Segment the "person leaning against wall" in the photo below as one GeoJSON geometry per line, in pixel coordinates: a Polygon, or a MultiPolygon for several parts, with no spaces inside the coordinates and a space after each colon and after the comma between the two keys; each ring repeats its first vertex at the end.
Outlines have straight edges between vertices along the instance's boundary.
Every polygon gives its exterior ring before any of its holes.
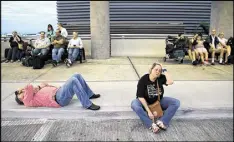
{"type": "Polygon", "coordinates": [[[68,48],[68,59],[65,59],[65,63],[67,67],[73,66],[72,65],[76,60],[79,54],[80,47],[81,48],[83,48],[83,44],[81,39],[82,38],[78,37],[78,32],[73,32],[73,38],[69,41],[68,48]]]}
{"type": "Polygon", "coordinates": [[[224,66],[224,64],[228,65],[229,64],[228,61],[228,57],[230,56],[231,52],[231,48],[228,44],[227,46],[227,41],[229,41],[225,38],[224,37],[224,32],[220,32],[218,36],[219,44],[217,45],[219,50],[220,48],[223,49],[223,53],[225,53],[225,55],[224,62],[221,62],[221,64],[223,64],[224,66]]]}
{"type": "Polygon", "coordinates": [[[52,42],[51,42],[54,47],[52,50],[52,64],[55,68],[61,61],[61,58],[64,53],[65,49],[65,44],[64,46],[65,38],[61,35],[61,31],[60,30],[56,30],[56,35],[53,40],[52,42]]]}
{"type": "Polygon", "coordinates": [[[35,42],[35,49],[33,49],[32,54],[35,55],[43,55],[43,56],[47,55],[49,51],[50,41],[46,36],[45,38],[45,32],[43,31],[40,32],[40,36],[35,42]]]}
{"type": "Polygon", "coordinates": [[[216,31],[217,30],[213,29],[212,28],[211,35],[210,34],[208,40],[210,48],[209,51],[211,53],[212,59],[212,63],[210,64],[215,65],[214,61],[215,57],[215,53],[220,54],[220,57],[219,64],[222,64],[223,60],[224,49],[217,45],[220,43],[218,37],[216,35],[216,31]]]}
{"type": "Polygon", "coordinates": [[[23,42],[22,41],[21,37],[20,37],[15,30],[14,32],[13,30],[12,35],[9,40],[10,46],[10,50],[8,52],[7,56],[7,60],[4,62],[7,63],[10,61],[12,63],[16,61],[17,60],[17,56],[19,48],[18,45],[19,47],[19,43],[23,42]]]}

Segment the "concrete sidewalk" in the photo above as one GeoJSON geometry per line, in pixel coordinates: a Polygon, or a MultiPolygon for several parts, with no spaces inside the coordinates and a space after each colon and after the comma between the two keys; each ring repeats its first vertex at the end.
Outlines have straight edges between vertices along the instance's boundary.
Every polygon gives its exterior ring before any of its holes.
{"type": "Polygon", "coordinates": [[[68,68],[63,64],[55,68],[48,64],[42,69],[36,71],[31,68],[24,67],[18,63],[1,64],[2,76],[1,102],[2,108],[1,112],[2,116],[1,131],[2,135],[1,140],[12,141],[62,141],[84,141],[88,140],[111,141],[162,141],[183,140],[208,141],[212,140],[225,141],[233,141],[233,65],[229,66],[223,66],[219,65],[211,66],[192,66],[190,62],[185,60],[185,64],[179,64],[173,60],[163,63],[161,58],[139,58],[132,57],[128,58],[112,58],[105,60],[96,60],[88,59],[87,62],[81,64],[77,63],[73,67],[68,68]],[[136,96],[136,88],[139,77],[147,73],[150,66],[155,61],[161,62],[168,70],[175,82],[172,86],[165,86],[165,92],[164,96],[175,97],[181,101],[181,106],[173,118],[169,129],[156,135],[151,132],[145,127],[137,116],[132,110],[130,106],[132,101],[136,96]],[[65,83],[65,81],[75,73],[82,74],[92,90],[96,93],[100,93],[102,97],[91,101],[101,106],[101,110],[95,111],[87,110],[82,107],[76,95],[68,106],[61,108],[27,108],[16,104],[13,92],[18,88],[24,87],[28,83],[35,85],[39,84],[44,81],[48,82],[53,85],[59,86],[65,83]]]}
{"type": "MultiPolygon", "coordinates": [[[[25,86],[27,83],[38,84],[45,81],[57,86],[61,85],[70,77],[75,73],[80,73],[88,83],[93,91],[102,95],[100,99],[93,100],[94,103],[101,106],[100,114],[107,112],[112,113],[113,117],[119,118],[114,112],[125,114],[123,117],[130,118],[135,116],[131,109],[130,105],[136,94],[136,88],[139,77],[148,72],[149,67],[153,62],[158,61],[162,63],[162,58],[139,58],[132,57],[128,58],[112,58],[105,60],[96,60],[88,59],[86,63],[81,64],[77,63],[73,67],[68,68],[63,64],[55,68],[54,68],[49,64],[40,70],[34,70],[31,68],[24,67],[18,63],[10,63],[8,64],[2,63],[2,90],[1,94],[2,98],[2,117],[10,117],[19,116],[25,118],[64,118],[65,114],[72,114],[74,111],[77,115],[68,116],[69,119],[89,116],[90,111],[82,108],[80,103],[75,95],[73,101],[66,107],[57,109],[51,108],[27,108],[23,106],[18,106],[15,102],[13,92],[18,88],[25,86]]],[[[208,111],[214,114],[215,111],[223,110],[224,117],[225,116],[233,117],[233,113],[227,114],[233,110],[233,66],[222,66],[220,65],[204,67],[206,66],[191,66],[189,61],[182,64],[178,64],[174,61],[169,61],[163,64],[168,70],[175,81],[174,85],[165,87],[165,96],[174,97],[181,101],[181,106],[178,113],[178,117],[186,112],[190,112],[190,116],[196,116],[191,113],[197,114],[199,111],[203,116],[206,112],[209,117],[208,111]]]]}

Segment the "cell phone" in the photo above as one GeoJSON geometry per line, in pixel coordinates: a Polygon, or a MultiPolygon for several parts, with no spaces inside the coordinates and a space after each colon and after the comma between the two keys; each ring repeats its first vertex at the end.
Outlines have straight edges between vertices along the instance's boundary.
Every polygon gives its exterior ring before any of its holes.
{"type": "Polygon", "coordinates": [[[72,45],[75,46],[77,45],[72,45]]]}

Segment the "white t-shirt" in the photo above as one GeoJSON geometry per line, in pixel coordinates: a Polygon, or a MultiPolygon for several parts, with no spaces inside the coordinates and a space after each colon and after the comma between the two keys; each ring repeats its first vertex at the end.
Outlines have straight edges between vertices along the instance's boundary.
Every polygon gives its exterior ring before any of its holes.
{"type": "Polygon", "coordinates": [[[220,42],[225,45],[227,44],[227,39],[223,38],[222,39],[218,37],[219,42],[220,42]]]}
{"type": "Polygon", "coordinates": [[[79,36],[77,39],[73,39],[73,38],[69,41],[68,48],[79,48],[77,47],[83,48],[83,44],[81,39],[79,36]],[[75,45],[77,46],[74,46],[75,45]]]}
{"type": "Polygon", "coordinates": [[[68,35],[68,33],[66,29],[64,28],[62,28],[61,33],[62,36],[66,38],[68,35]]]}
{"type": "Polygon", "coordinates": [[[215,47],[215,36],[211,36],[212,38],[212,46],[215,47]]]}

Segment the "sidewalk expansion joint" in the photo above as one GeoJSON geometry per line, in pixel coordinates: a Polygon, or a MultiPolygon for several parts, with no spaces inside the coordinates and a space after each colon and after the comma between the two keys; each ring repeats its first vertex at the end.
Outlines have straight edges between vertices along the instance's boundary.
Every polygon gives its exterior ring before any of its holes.
{"type": "Polygon", "coordinates": [[[138,77],[139,80],[140,78],[140,76],[137,71],[130,58],[128,57],[127,57],[131,64],[134,70],[138,77]]]}

